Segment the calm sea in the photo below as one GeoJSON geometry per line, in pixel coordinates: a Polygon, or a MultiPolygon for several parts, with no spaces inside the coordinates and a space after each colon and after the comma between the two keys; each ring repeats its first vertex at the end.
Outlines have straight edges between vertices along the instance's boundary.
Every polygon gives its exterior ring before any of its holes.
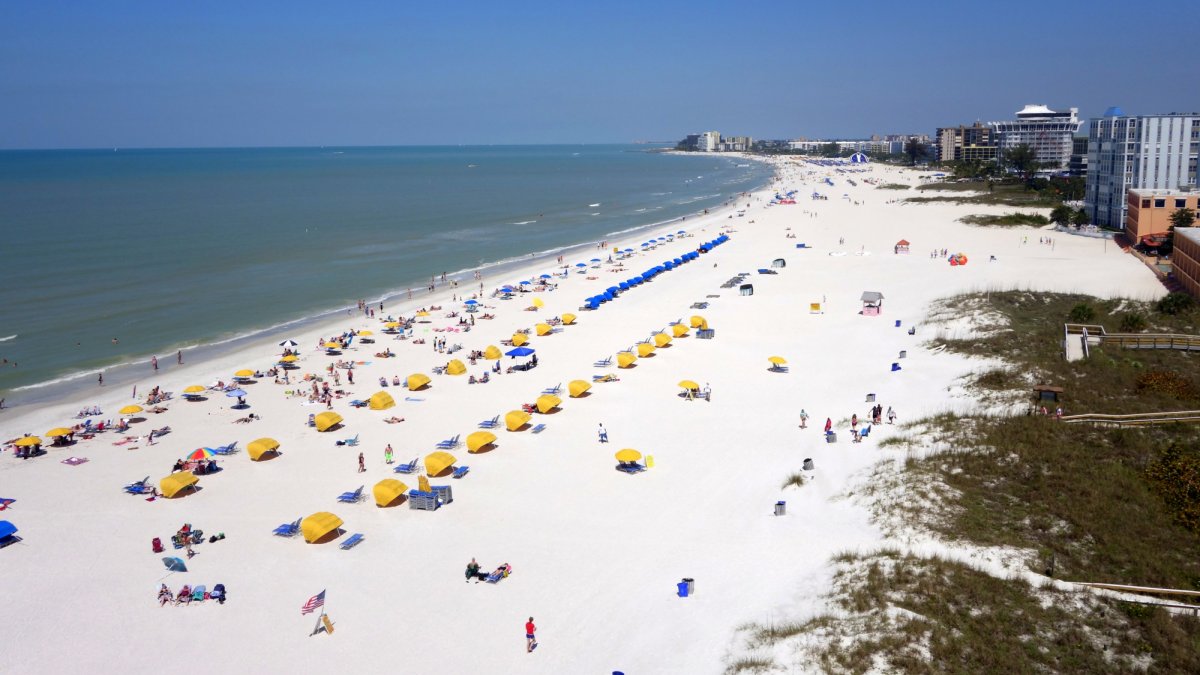
{"type": "Polygon", "coordinates": [[[766,183],[770,171],[759,163],[718,156],[684,156],[647,152],[647,146],[584,146],[219,149],[0,152],[0,358],[0,396],[13,403],[43,400],[93,382],[98,368],[119,379],[122,363],[144,368],[151,354],[172,364],[177,348],[198,359],[266,330],[296,325],[366,299],[375,301],[427,285],[431,275],[446,272],[470,280],[471,271],[603,239],[625,230],[680,218],[766,183]]]}

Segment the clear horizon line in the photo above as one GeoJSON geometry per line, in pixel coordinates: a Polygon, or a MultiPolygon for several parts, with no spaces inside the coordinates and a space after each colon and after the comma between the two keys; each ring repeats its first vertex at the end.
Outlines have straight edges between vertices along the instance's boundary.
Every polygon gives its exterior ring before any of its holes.
{"type": "Polygon", "coordinates": [[[132,150],[226,150],[249,149],[292,149],[337,148],[393,148],[416,147],[470,147],[571,146],[628,145],[658,145],[678,142],[679,141],[636,140],[630,141],[580,142],[538,143],[423,143],[401,144],[325,144],[303,145],[202,145],[192,146],[178,145],[116,146],[0,147],[0,152],[67,151],[109,151],[132,150]]]}

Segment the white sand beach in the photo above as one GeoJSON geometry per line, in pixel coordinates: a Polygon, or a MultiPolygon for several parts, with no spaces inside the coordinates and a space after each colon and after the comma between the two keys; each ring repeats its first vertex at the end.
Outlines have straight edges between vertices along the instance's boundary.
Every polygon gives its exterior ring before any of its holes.
{"type": "MultiPolygon", "coordinates": [[[[122,435],[108,431],[29,460],[0,454],[0,497],[16,499],[0,516],[20,527],[21,542],[0,550],[0,597],[8,617],[2,672],[278,672],[340,670],[464,673],[720,673],[741,624],[811,607],[831,573],[829,558],[839,552],[876,549],[885,539],[863,506],[846,497],[879,460],[904,454],[878,445],[898,430],[885,422],[852,444],[848,420],[868,418],[867,393],[904,421],[973,405],[957,381],[988,364],[927,349],[938,328],[922,323],[932,302],[957,293],[1015,288],[1149,299],[1166,293],[1149,270],[1109,242],[1038,229],[973,227],[956,222],[962,215],[1012,209],[945,204],[907,205],[897,201],[916,192],[878,189],[864,180],[917,185],[918,172],[876,165],[851,174],[780,159],[778,185],[738,202],[745,215],[724,212],[679,223],[689,235],[620,261],[555,280],[556,290],[480,300],[495,318],[458,333],[451,295],[471,288],[470,282],[385,310],[411,318],[421,306],[441,305],[413,334],[427,343],[394,340],[360,312],[297,336],[300,372],[322,375],[334,360],[362,361],[332,408],[346,419],[342,429],[320,434],[305,421],[326,408],[283,393],[298,388],[262,378],[246,387],[250,409],[234,410],[221,392],[195,403],[179,399],[184,387],[226,381],[240,368],[268,370],[282,352],[273,340],[203,365],[178,367],[138,384],[140,400],[156,384],[176,394],[162,414],[144,414],[127,437],[169,425],[172,431],[157,441],[113,445],[122,435]],[[544,389],[562,384],[560,409],[532,417],[544,432],[496,430],[495,448],[480,454],[449,450],[469,474],[429,480],[453,488],[453,501],[433,512],[375,505],[370,488],[387,477],[417,488],[417,475],[396,475],[383,459],[390,443],[397,463],[428,455],[442,439],[474,433],[479,422],[532,403],[544,389]],[[433,375],[432,367],[510,338],[515,331],[569,311],[579,318],[560,332],[530,338],[539,366],[468,385],[468,376],[433,375]],[[222,471],[201,477],[194,493],[148,501],[121,488],[148,475],[156,486],[188,452],[236,441],[242,452],[218,458],[222,471]],[[582,299],[723,234],[730,241],[592,311],[580,311],[582,299]],[[626,369],[592,364],[697,314],[716,334],[704,340],[693,330],[626,369]],[[327,544],[271,535],[276,526],[324,510],[341,517],[344,536],[327,544]],[[229,602],[159,607],[158,584],[226,585],[229,602]],[[225,539],[196,545],[186,573],[167,573],[161,558],[180,555],[169,539],[185,523],[225,539]],[[397,406],[382,412],[348,405],[380,391],[378,379],[430,374],[432,386],[419,392],[388,386],[397,406]],[[375,345],[357,343],[337,358],[317,349],[318,340],[350,329],[374,331],[375,345]],[[301,616],[301,604],[323,589],[334,633],[311,636],[315,615],[301,616]],[[514,573],[498,583],[464,583],[464,567],[473,556],[487,572],[507,562],[514,573]],[[618,471],[613,454],[625,447],[653,457],[653,467],[634,476],[618,471]],[[252,462],[244,448],[260,436],[279,440],[281,456],[252,462]],[[586,398],[567,397],[567,382],[603,374],[620,380],[595,383],[586,398]],[[677,382],[687,379],[712,388],[711,401],[682,399],[677,382]],[[816,467],[802,488],[780,488],[807,457],[816,467]],[[880,316],[860,315],[864,290],[884,294],[880,316]],[[532,615],[541,647],[527,654],[523,625],[532,615]],[[942,248],[967,255],[968,264],[955,267],[929,251],[942,248]],[[797,190],[795,205],[768,205],[775,191],[797,190]],[[464,347],[451,356],[433,352],[434,336],[464,347]],[[720,286],[742,271],[754,294],[720,286]],[[337,497],[364,484],[367,500],[338,504],[337,497]],[[676,583],[694,578],[694,596],[678,598],[676,583]],[[770,372],[767,358],[785,357],[789,372],[770,372]],[[821,432],[830,417],[838,442],[826,443],[821,432]],[[778,257],[787,262],[776,274],[758,274],[778,257]],[[337,543],[354,532],[364,538],[345,551],[337,543]],[[911,241],[911,254],[893,253],[900,239],[911,241]],[[787,501],[786,517],[772,514],[778,500],[787,501]],[[525,311],[535,296],[545,303],[537,312],[525,311]],[[798,429],[801,408],[809,414],[808,429],[798,429]],[[356,448],[334,444],[357,435],[356,448]],[[151,552],[157,536],[167,551],[151,552]],[[597,440],[603,422],[610,442],[597,440]],[[262,419],[237,424],[249,412],[262,419]],[[374,357],[388,347],[396,358],[374,357]]],[[[92,386],[69,402],[0,414],[0,440],[72,424],[79,408],[97,404],[113,420],[131,393],[92,386]]],[[[555,270],[541,265],[484,284],[490,289],[555,270]]],[[[493,362],[481,360],[467,372],[480,377],[493,362]]],[[[611,246],[640,249],[641,236],[611,246]]]]}

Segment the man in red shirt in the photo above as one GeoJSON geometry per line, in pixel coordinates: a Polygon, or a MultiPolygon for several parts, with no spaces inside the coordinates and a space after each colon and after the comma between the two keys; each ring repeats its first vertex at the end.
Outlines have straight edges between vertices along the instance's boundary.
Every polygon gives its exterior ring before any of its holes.
{"type": "Polygon", "coordinates": [[[525,625],[527,644],[527,652],[532,652],[536,647],[538,643],[535,637],[536,628],[533,617],[531,615],[525,625]]]}

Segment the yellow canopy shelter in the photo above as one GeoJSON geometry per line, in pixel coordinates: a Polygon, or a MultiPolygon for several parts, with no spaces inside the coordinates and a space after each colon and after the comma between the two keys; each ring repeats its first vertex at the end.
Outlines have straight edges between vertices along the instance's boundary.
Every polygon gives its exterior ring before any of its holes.
{"type": "Polygon", "coordinates": [[[159,488],[163,497],[172,498],[181,492],[197,483],[199,479],[193,474],[189,472],[177,472],[161,479],[159,488]]]}
{"type": "Polygon", "coordinates": [[[540,413],[547,413],[562,403],[562,399],[555,395],[549,394],[540,395],[536,402],[536,406],[540,413]]]}
{"type": "Polygon", "coordinates": [[[456,461],[456,457],[446,452],[438,451],[430,454],[426,457],[424,462],[427,474],[430,476],[437,476],[447,469],[453,466],[456,461]]]}
{"type": "Polygon", "coordinates": [[[489,431],[483,430],[469,434],[466,440],[466,445],[470,453],[474,453],[488,445],[495,442],[497,438],[495,434],[489,431]]]}
{"type": "Polygon", "coordinates": [[[778,356],[771,356],[767,358],[769,362],[775,365],[783,365],[787,363],[787,361],[785,358],[778,356]]]}
{"type": "Polygon", "coordinates": [[[519,333],[515,333],[512,338],[512,342],[514,347],[518,347],[523,345],[528,342],[528,338],[525,334],[519,333]]]}
{"type": "Polygon", "coordinates": [[[324,432],[341,423],[343,419],[337,412],[328,411],[315,415],[314,421],[317,431],[324,432]]]}
{"type": "Polygon", "coordinates": [[[570,325],[574,324],[577,318],[575,314],[569,313],[565,313],[561,315],[561,320],[564,325],[570,325]]]}
{"type": "Polygon", "coordinates": [[[701,387],[699,384],[693,381],[689,380],[683,380],[678,383],[678,386],[684,389],[693,390],[697,390],[701,387]]]}
{"type": "Polygon", "coordinates": [[[654,336],[654,342],[657,347],[663,347],[669,344],[672,340],[671,336],[664,333],[659,333],[654,336]]]}
{"type": "Polygon", "coordinates": [[[183,393],[188,394],[193,394],[202,393],[205,391],[205,387],[198,385],[192,385],[187,387],[183,391],[183,393]]]}
{"type": "Polygon", "coordinates": [[[301,531],[306,542],[312,543],[337,530],[345,522],[334,514],[329,512],[317,512],[303,519],[301,523],[301,531]]]}
{"type": "Polygon", "coordinates": [[[638,359],[630,352],[619,352],[617,355],[617,359],[618,367],[622,368],[626,368],[633,364],[638,359]]]}
{"type": "Polygon", "coordinates": [[[672,333],[675,338],[685,337],[689,332],[688,327],[682,324],[675,324],[672,328],[672,333]]]}
{"type": "Polygon", "coordinates": [[[406,484],[394,478],[389,478],[379,481],[373,488],[373,493],[377,506],[384,507],[394,502],[407,492],[408,488],[406,484]]]}
{"type": "Polygon", "coordinates": [[[540,323],[535,326],[536,333],[540,336],[550,335],[553,329],[549,324],[544,323],[540,323]]]}
{"type": "Polygon", "coordinates": [[[143,408],[140,406],[131,404],[126,406],[119,409],[118,413],[122,415],[130,415],[138,413],[143,411],[143,408]]]}
{"type": "Polygon", "coordinates": [[[447,364],[446,373],[450,375],[460,375],[465,373],[467,369],[464,363],[458,359],[453,359],[447,364]]]}
{"type": "Polygon", "coordinates": [[[50,430],[45,433],[46,436],[53,437],[61,437],[66,436],[74,432],[71,429],[63,427],[59,427],[50,430]]]}
{"type": "Polygon", "coordinates": [[[637,352],[640,357],[645,357],[651,354],[656,350],[653,344],[647,343],[639,343],[637,347],[637,352]]]}
{"type": "Polygon", "coordinates": [[[235,378],[250,378],[254,376],[254,371],[250,369],[243,369],[235,372],[234,375],[235,378]]]}
{"type": "Polygon", "coordinates": [[[36,445],[42,445],[43,443],[41,438],[34,436],[26,436],[17,440],[14,444],[20,447],[30,447],[36,445]]]}
{"type": "Polygon", "coordinates": [[[369,406],[371,410],[384,410],[395,406],[394,398],[387,392],[380,391],[369,397],[369,406]]]}
{"type": "Polygon", "coordinates": [[[706,320],[703,316],[695,315],[690,318],[690,327],[698,329],[707,329],[708,325],[706,320]]]}
{"type": "Polygon", "coordinates": [[[615,458],[620,462],[635,462],[643,457],[639,451],[632,449],[622,449],[615,454],[615,458]]]}
{"type": "Polygon", "coordinates": [[[494,345],[489,345],[484,351],[484,358],[490,360],[497,360],[502,357],[502,353],[498,347],[494,345]]]}
{"type": "Polygon", "coordinates": [[[531,415],[521,410],[509,411],[505,416],[505,422],[506,428],[510,431],[517,431],[531,420],[531,415]]]}
{"type": "Polygon", "coordinates": [[[532,302],[532,306],[539,308],[545,307],[544,306],[544,302],[539,298],[535,298],[532,302]]]}
{"type": "Polygon", "coordinates": [[[580,396],[591,389],[592,385],[590,383],[583,380],[575,380],[568,383],[568,391],[570,396],[576,398],[580,396]]]}
{"type": "Polygon", "coordinates": [[[415,373],[409,375],[406,381],[408,389],[411,391],[416,391],[429,384],[431,380],[428,376],[421,373],[415,373]]]}
{"type": "Polygon", "coordinates": [[[255,461],[259,461],[266,453],[277,451],[281,444],[276,440],[268,437],[264,437],[251,442],[247,445],[247,451],[250,458],[255,461]]]}

